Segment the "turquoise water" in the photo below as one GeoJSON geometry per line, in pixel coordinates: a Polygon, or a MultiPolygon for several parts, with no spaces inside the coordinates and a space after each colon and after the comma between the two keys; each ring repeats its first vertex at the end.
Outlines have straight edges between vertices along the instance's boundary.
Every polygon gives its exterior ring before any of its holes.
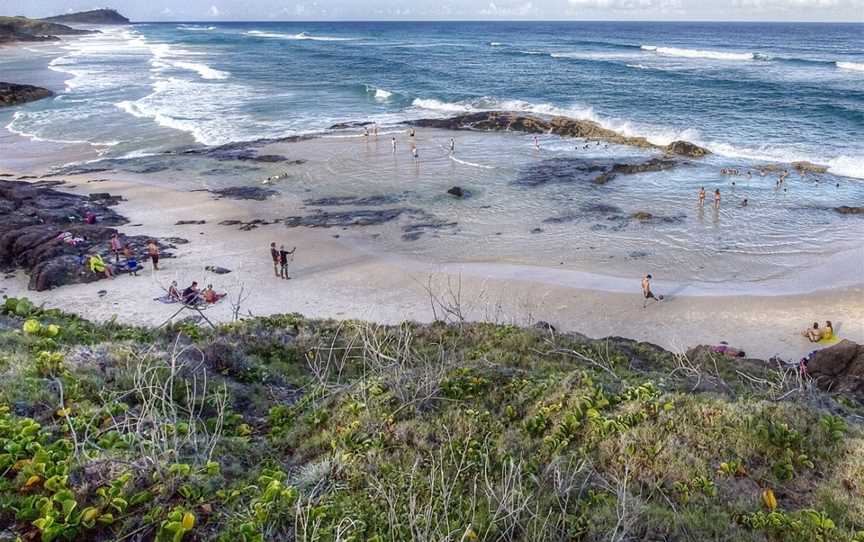
{"type": "Polygon", "coordinates": [[[154,180],[218,185],[251,184],[282,171],[278,165],[215,162],[202,158],[161,158],[161,151],[304,134],[324,134],[332,140],[278,151],[311,160],[287,183],[274,187],[294,202],[319,196],[401,194],[402,204],[425,209],[443,222],[459,223],[409,243],[402,240],[402,221],[353,235],[393,251],[448,261],[498,260],[563,265],[628,277],[658,267],[681,279],[705,282],[762,282],[808,275],[808,288],[829,281],[834,269],[864,267],[861,217],[841,217],[829,209],[838,205],[864,205],[864,33],[862,24],[666,23],[161,23],[103,29],[100,35],[0,52],[0,78],[47,85],[58,97],[0,113],[0,122],[12,132],[31,139],[90,145],[117,170],[145,171],[158,161],[154,180]],[[581,161],[646,160],[651,152],[613,146],[584,149],[583,143],[543,136],[541,152],[535,152],[529,136],[460,134],[455,158],[445,152],[450,133],[420,134],[421,167],[403,155],[392,156],[388,141],[362,144],[356,130],[330,131],[331,124],[375,120],[385,133],[400,132],[400,151],[408,153],[399,122],[489,109],[503,109],[595,120],[608,127],[661,144],[684,138],[712,149],[713,157],[670,171],[623,177],[603,187],[575,181],[530,186],[522,181],[533,172],[565,169],[581,161]],[[761,177],[756,167],[801,160],[828,165],[829,174],[789,177],[782,191],[775,188],[776,173],[761,177]],[[695,191],[702,186],[724,190],[724,207],[717,213],[695,207],[695,191]],[[468,187],[475,195],[464,203],[441,195],[451,183],[468,187]],[[619,219],[635,211],[648,211],[664,219],[647,224],[619,219]],[[724,166],[755,173],[752,178],[719,175],[724,166]],[[611,205],[615,211],[595,213],[599,204],[611,205]]]}

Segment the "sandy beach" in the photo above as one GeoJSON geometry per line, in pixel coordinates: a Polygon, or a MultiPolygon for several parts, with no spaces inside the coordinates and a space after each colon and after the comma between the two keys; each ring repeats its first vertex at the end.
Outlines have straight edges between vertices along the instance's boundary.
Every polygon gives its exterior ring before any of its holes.
{"type": "MultiPolygon", "coordinates": [[[[592,337],[619,336],[648,341],[679,353],[696,344],[715,344],[725,340],[754,357],[796,359],[815,348],[797,333],[813,320],[833,320],[839,336],[864,343],[864,291],[863,287],[831,288],[804,295],[668,295],[664,301],[643,307],[637,280],[628,285],[626,280],[611,281],[574,271],[488,262],[467,264],[435,263],[399,256],[376,255],[338,240],[340,229],[288,228],[280,224],[262,225],[247,232],[218,223],[227,220],[272,220],[291,213],[284,200],[263,202],[216,199],[209,192],[176,190],[132,179],[89,182],[90,176],[66,177],[67,184],[58,188],[76,193],[109,192],[124,199],[115,209],[131,221],[119,231],[132,235],[142,232],[159,237],[179,237],[189,240],[172,251],[177,257],[163,260],[162,269],[154,273],[148,262],[139,277],[125,276],[41,292],[27,291],[28,280],[22,271],[2,282],[4,296],[27,296],[40,303],[102,321],[115,317],[124,322],[161,325],[178,307],[153,301],[175,279],[183,288],[195,279],[201,286],[211,284],[234,300],[243,290],[242,315],[298,312],[308,316],[395,323],[405,320],[429,321],[434,318],[429,292],[445,299],[456,293],[465,318],[528,325],[543,319],[562,331],[575,331],[592,337]],[[289,281],[274,276],[269,254],[270,242],[298,248],[289,281]],[[204,270],[208,266],[220,266],[231,270],[230,274],[216,275],[204,270]],[[205,225],[174,225],[183,220],[205,221],[205,225]]],[[[205,311],[208,318],[218,323],[232,320],[232,304],[225,300],[205,311]]],[[[675,287],[658,276],[654,288],[660,295],[675,287]]]]}

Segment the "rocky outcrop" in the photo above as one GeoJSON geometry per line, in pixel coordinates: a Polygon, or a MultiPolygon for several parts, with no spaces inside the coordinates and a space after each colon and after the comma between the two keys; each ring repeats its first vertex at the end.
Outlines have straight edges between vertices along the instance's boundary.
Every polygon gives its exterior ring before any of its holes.
{"type": "Polygon", "coordinates": [[[816,164],[806,161],[798,161],[791,164],[799,173],[827,173],[829,167],[822,165],[816,164]]]}
{"type": "Polygon", "coordinates": [[[467,190],[459,186],[454,186],[447,190],[448,194],[461,199],[465,198],[470,197],[471,193],[467,190]]]}
{"type": "Polygon", "coordinates": [[[654,158],[645,162],[633,164],[625,164],[617,163],[612,165],[611,168],[597,176],[593,181],[598,184],[605,184],[619,175],[627,175],[648,172],[661,171],[671,169],[677,166],[678,162],[674,160],[663,158],[654,158]]]}
{"type": "Polygon", "coordinates": [[[240,187],[231,187],[220,189],[210,190],[210,192],[222,198],[263,201],[274,195],[279,193],[274,190],[257,187],[242,186],[240,187]]]}
{"type": "Polygon", "coordinates": [[[46,21],[30,19],[25,17],[12,17],[0,16],[0,43],[6,43],[18,41],[35,41],[56,40],[58,35],[79,35],[97,33],[99,31],[78,29],[64,25],[46,21]]]}
{"type": "MultiPolygon", "coordinates": [[[[23,268],[30,276],[29,288],[41,291],[68,284],[91,282],[102,279],[105,275],[92,273],[80,260],[81,256],[95,252],[101,254],[106,262],[111,263],[109,240],[117,230],[113,227],[126,223],[126,219],[108,207],[117,203],[114,197],[91,198],[86,196],[61,192],[51,188],[61,183],[34,183],[0,180],[0,268],[7,270],[23,268]],[[89,214],[96,217],[96,224],[86,224],[83,218],[89,214]],[[75,242],[65,242],[58,237],[66,232],[75,242]]],[[[142,257],[146,252],[147,236],[122,236],[121,242],[130,244],[134,253],[142,257]]],[[[163,257],[171,256],[163,253],[163,257]]]]}
{"type": "Polygon", "coordinates": [[[38,100],[54,95],[50,90],[39,87],[28,85],[0,82],[0,107],[8,107],[38,100]]]}
{"type": "Polygon", "coordinates": [[[513,131],[529,133],[550,133],[565,137],[574,137],[645,148],[656,148],[670,154],[698,157],[709,155],[710,151],[685,141],[677,141],[667,146],[662,146],[651,143],[646,138],[628,136],[606,128],[595,122],[560,116],[555,116],[548,118],[511,112],[491,111],[464,114],[445,119],[424,119],[409,122],[414,126],[456,130],[513,131]]]}
{"type": "Polygon", "coordinates": [[[837,213],[844,214],[864,214],[864,207],[839,206],[834,208],[837,213]]]}
{"type": "Polygon", "coordinates": [[[845,393],[864,394],[864,346],[848,340],[844,340],[839,343],[830,347],[814,352],[806,364],[808,374],[812,377],[821,389],[834,392],[845,393]]]}
{"type": "Polygon", "coordinates": [[[89,24],[110,25],[122,25],[129,24],[130,20],[113,9],[96,9],[94,10],[72,13],[44,18],[41,20],[60,23],[89,24]]]}
{"type": "Polygon", "coordinates": [[[552,183],[559,183],[590,182],[597,184],[605,184],[621,175],[629,175],[647,172],[668,170],[681,165],[681,161],[663,157],[653,158],[646,161],[633,163],[617,162],[607,159],[592,159],[577,157],[560,157],[545,160],[527,165],[519,174],[514,183],[523,186],[534,187],[552,183]]]}

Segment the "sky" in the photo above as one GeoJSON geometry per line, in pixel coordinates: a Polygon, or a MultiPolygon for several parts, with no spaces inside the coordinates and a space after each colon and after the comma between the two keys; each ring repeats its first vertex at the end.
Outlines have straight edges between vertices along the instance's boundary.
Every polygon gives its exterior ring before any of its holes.
{"type": "MultiPolygon", "coordinates": [[[[294,0],[115,0],[109,5],[134,21],[180,20],[188,21],[225,20],[343,20],[506,19],[643,20],[747,20],[864,22],[864,0],[294,0]]],[[[36,17],[106,7],[87,0],[0,0],[0,15],[21,15],[36,17]]]]}

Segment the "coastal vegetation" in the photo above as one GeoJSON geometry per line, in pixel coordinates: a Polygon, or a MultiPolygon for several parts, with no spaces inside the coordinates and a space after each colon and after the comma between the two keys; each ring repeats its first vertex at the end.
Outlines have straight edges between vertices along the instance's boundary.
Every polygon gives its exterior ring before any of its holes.
{"type": "Polygon", "coordinates": [[[726,358],[703,348],[678,356],[650,344],[615,338],[593,340],[539,323],[534,328],[464,322],[453,309],[445,322],[383,326],[357,321],[311,320],[295,314],[246,319],[206,329],[189,320],[161,329],[124,326],[113,320],[99,324],[9,297],[0,313],[0,526],[0,540],[345,540],[639,540],[864,541],[864,440],[862,395],[824,393],[796,369],[762,361],[726,358]]]}

